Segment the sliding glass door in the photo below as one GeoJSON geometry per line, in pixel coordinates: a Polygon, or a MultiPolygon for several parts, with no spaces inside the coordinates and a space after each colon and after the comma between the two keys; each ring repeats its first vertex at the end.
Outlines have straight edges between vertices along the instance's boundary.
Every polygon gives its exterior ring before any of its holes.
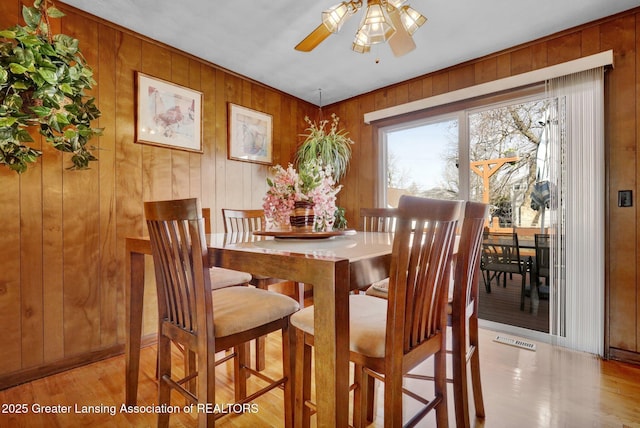
{"type": "MultiPolygon", "coordinates": [[[[423,114],[424,119],[379,129],[381,148],[380,202],[382,206],[396,206],[400,194],[408,194],[439,198],[483,201],[489,204],[491,213],[486,226],[489,231],[516,232],[520,238],[521,258],[528,266],[524,310],[520,310],[520,278],[507,277],[491,287],[480,285],[480,319],[542,332],[542,336],[570,348],[602,355],[604,351],[605,202],[604,169],[604,69],[600,67],[548,80],[545,87],[532,87],[522,91],[527,97],[509,99],[506,94],[495,95],[498,103],[477,99],[460,102],[460,109],[444,116],[423,114]],[[547,268],[539,276],[541,256],[536,252],[535,235],[548,235],[547,268]]],[[[456,108],[447,105],[448,112],[456,108]]]]}
{"type": "Polygon", "coordinates": [[[487,221],[487,229],[500,232],[517,231],[526,247],[521,249],[523,261],[529,268],[526,278],[526,310],[520,310],[521,278],[509,276],[498,287],[495,279],[491,287],[481,284],[480,317],[489,321],[549,333],[549,291],[555,279],[549,277],[542,278],[539,295],[535,286],[533,296],[531,284],[537,285],[537,276],[532,275],[535,263],[534,235],[549,232],[550,220],[548,200],[542,203],[536,198],[534,190],[541,179],[548,178],[544,156],[545,117],[549,103],[544,99],[544,92],[535,97],[459,111],[453,114],[417,121],[383,129],[381,136],[383,144],[385,183],[381,197],[386,206],[396,206],[400,195],[406,194],[445,199],[464,199],[482,201],[490,205],[491,216],[487,221]]]}

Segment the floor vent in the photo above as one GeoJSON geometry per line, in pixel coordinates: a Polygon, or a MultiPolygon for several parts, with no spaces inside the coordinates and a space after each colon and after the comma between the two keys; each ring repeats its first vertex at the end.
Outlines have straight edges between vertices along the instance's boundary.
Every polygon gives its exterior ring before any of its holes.
{"type": "Polygon", "coordinates": [[[532,351],[536,351],[536,345],[532,343],[526,342],[525,341],[502,336],[497,336],[494,340],[496,342],[505,344],[525,349],[532,351]]]}

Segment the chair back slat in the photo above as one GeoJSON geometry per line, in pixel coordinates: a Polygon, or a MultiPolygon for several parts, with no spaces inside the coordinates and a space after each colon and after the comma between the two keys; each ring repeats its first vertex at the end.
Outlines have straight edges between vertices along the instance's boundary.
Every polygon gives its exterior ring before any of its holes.
{"type": "Polygon", "coordinates": [[[145,211],[152,249],[157,286],[159,315],[162,323],[166,322],[190,334],[195,334],[205,326],[197,321],[206,322],[209,317],[204,314],[212,314],[211,303],[211,288],[207,262],[207,249],[204,237],[204,220],[197,199],[150,202],[145,203],[145,211]]]}
{"type": "Polygon", "coordinates": [[[483,231],[485,220],[488,214],[488,205],[477,202],[467,202],[465,206],[465,212],[463,224],[461,230],[456,259],[454,277],[454,286],[452,306],[452,312],[453,316],[459,315],[464,318],[467,306],[473,302],[477,307],[477,301],[481,254],[482,254],[483,231]]]}
{"type": "Polygon", "coordinates": [[[398,212],[396,208],[361,208],[360,212],[361,226],[361,230],[367,232],[392,232],[395,230],[397,213],[398,212]]]}
{"type": "Polygon", "coordinates": [[[393,245],[389,289],[388,331],[393,333],[387,335],[387,351],[401,347],[401,352],[407,353],[443,329],[445,297],[447,293],[449,269],[457,222],[463,202],[431,199],[403,196],[400,201],[393,245]]]}
{"type": "Polygon", "coordinates": [[[264,211],[259,209],[251,209],[247,210],[237,209],[222,209],[222,211],[224,222],[224,229],[225,233],[237,233],[242,234],[263,229],[265,224],[264,211]]]}

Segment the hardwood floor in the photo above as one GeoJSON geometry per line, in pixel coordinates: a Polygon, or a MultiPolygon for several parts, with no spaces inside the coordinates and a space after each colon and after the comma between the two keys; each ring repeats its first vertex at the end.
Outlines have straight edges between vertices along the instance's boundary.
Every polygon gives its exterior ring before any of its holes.
{"type": "MultiPolygon", "coordinates": [[[[475,427],[640,427],[640,367],[614,361],[603,361],[591,355],[539,343],[535,352],[494,342],[495,333],[482,329],[480,350],[486,413],[486,419],[473,422],[475,427]]],[[[21,385],[0,392],[0,427],[74,427],[78,426],[105,427],[152,427],[156,425],[155,414],[124,413],[121,408],[124,397],[124,358],[120,356],[21,385]],[[90,408],[82,406],[94,406],[95,413],[79,413],[90,408]],[[69,410],[71,413],[53,413],[57,410],[69,410]],[[21,415],[16,411],[21,409],[26,410],[21,415]],[[42,406],[55,406],[47,409],[42,406]]],[[[276,390],[255,401],[254,413],[227,416],[219,420],[220,427],[282,427],[282,391],[276,390]]],[[[139,403],[145,406],[156,404],[155,361],[155,346],[142,349],[139,403]]],[[[220,380],[216,394],[218,403],[229,403],[231,399],[230,378],[231,366],[220,366],[217,372],[220,380]]],[[[172,405],[178,406],[179,411],[171,417],[171,427],[195,427],[194,417],[183,412],[184,400],[179,396],[173,396],[172,405]]],[[[279,337],[271,334],[267,340],[267,360],[279,358],[279,337]]],[[[372,427],[383,427],[381,400],[377,400],[377,416],[372,427]]],[[[448,391],[451,426],[454,426],[452,392],[448,391]]],[[[426,427],[435,426],[434,420],[428,418],[419,426],[426,427]]],[[[405,398],[407,412],[411,412],[411,399],[405,398]]],[[[429,369],[428,363],[418,368],[425,374],[429,369]]],[[[277,364],[267,366],[267,371],[277,371],[277,364]]],[[[376,392],[380,397],[381,391],[379,384],[376,392]]],[[[250,383],[259,381],[252,377],[250,383]]]]}

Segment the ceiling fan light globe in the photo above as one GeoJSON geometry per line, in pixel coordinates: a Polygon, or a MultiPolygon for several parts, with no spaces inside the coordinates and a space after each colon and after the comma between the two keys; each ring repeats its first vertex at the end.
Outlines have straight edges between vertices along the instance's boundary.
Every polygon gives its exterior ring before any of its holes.
{"type": "Polygon", "coordinates": [[[400,15],[401,21],[404,27],[409,35],[413,35],[418,28],[424,24],[427,20],[427,18],[414,9],[407,5],[404,5],[400,10],[400,15]]]}
{"type": "Polygon", "coordinates": [[[370,51],[370,43],[368,37],[362,31],[358,31],[354,39],[352,46],[352,50],[358,53],[366,53],[370,51]]]}
{"type": "Polygon", "coordinates": [[[349,7],[346,2],[342,2],[337,4],[322,12],[322,21],[329,31],[333,33],[337,33],[341,28],[348,16],[349,11],[349,7]]]}
{"type": "Polygon", "coordinates": [[[366,13],[361,22],[358,33],[362,32],[367,38],[369,44],[381,43],[386,41],[395,33],[395,29],[386,15],[386,13],[379,0],[369,0],[366,13]]]}

